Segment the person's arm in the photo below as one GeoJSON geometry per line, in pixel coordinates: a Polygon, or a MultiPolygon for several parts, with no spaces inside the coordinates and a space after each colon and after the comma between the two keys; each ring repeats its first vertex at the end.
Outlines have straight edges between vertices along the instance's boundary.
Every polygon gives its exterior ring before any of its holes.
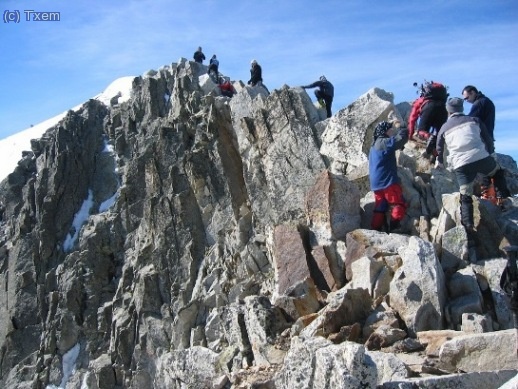
{"type": "Polygon", "coordinates": [[[480,133],[482,141],[483,141],[489,154],[493,154],[495,151],[494,146],[494,142],[487,129],[487,128],[483,122],[477,118],[476,118],[478,123],[480,127],[481,133],[480,133]]]}
{"type": "Polygon", "coordinates": [[[422,98],[418,98],[420,99],[415,100],[412,106],[409,118],[408,125],[409,138],[411,139],[413,137],[415,129],[415,126],[418,120],[421,108],[422,102],[423,102],[422,98]]]}
{"type": "Polygon", "coordinates": [[[302,88],[307,89],[308,89],[320,86],[320,81],[317,81],[313,83],[306,86],[302,86],[302,88]]]}
{"type": "Polygon", "coordinates": [[[407,128],[403,127],[399,127],[401,128],[398,128],[397,133],[392,137],[394,140],[394,146],[393,146],[396,150],[399,149],[403,149],[408,140],[408,132],[407,128]]]}
{"type": "Polygon", "coordinates": [[[381,150],[391,151],[395,151],[403,148],[408,140],[408,131],[406,127],[401,127],[396,134],[390,137],[386,138],[378,138],[375,144],[375,148],[381,150]]]}
{"type": "Polygon", "coordinates": [[[437,158],[437,167],[441,167],[438,165],[443,165],[443,151],[445,143],[444,130],[443,131],[444,126],[444,124],[439,131],[438,134],[436,146],[437,158]]]}

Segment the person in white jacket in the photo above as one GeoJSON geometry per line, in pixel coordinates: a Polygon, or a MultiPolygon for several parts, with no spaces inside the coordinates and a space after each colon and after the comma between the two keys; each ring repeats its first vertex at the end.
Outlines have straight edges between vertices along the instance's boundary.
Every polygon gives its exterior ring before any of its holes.
{"type": "Polygon", "coordinates": [[[497,205],[504,206],[510,194],[508,189],[503,170],[492,155],[494,151],[494,145],[493,140],[483,123],[478,118],[464,115],[463,98],[454,97],[447,101],[446,106],[449,116],[447,121],[442,126],[438,134],[436,168],[443,168],[443,152],[445,145],[449,153],[449,161],[459,183],[460,198],[461,223],[469,234],[474,231],[473,211],[473,186],[476,176],[480,173],[488,179],[493,179],[497,198],[497,205]]]}

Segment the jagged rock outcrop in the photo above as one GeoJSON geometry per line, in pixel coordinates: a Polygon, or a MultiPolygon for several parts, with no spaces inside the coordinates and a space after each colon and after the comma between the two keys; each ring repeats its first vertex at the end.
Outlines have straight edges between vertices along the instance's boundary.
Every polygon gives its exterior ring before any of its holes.
{"type": "MultiPolygon", "coordinates": [[[[368,185],[367,155],[376,122],[391,118],[406,119],[408,105],[394,105],[392,94],[374,88],[327,120],[303,89],[286,86],[270,92],[235,82],[238,93],[231,99],[222,97],[202,65],[183,60],[134,79],[130,100],[122,102],[115,96],[109,107],[92,99],[32,143],[15,170],[0,185],[0,197],[4,206],[0,227],[0,387],[41,388],[50,385],[72,388],[293,388],[403,387],[443,385],[494,388],[511,378],[512,370],[510,350],[500,347],[502,366],[495,365],[489,346],[483,355],[464,356],[481,344],[507,342],[513,318],[498,280],[505,264],[503,247],[518,242],[517,203],[504,214],[483,200],[474,201],[480,262],[470,265],[466,255],[466,237],[459,220],[455,178],[449,170],[437,171],[419,156],[422,146],[411,142],[397,156],[409,210],[403,235],[367,230],[373,200],[368,185]],[[438,342],[432,354],[424,334],[431,331],[455,331],[465,337],[438,342]]],[[[501,155],[513,192],[518,190],[516,163],[501,155]]]]}

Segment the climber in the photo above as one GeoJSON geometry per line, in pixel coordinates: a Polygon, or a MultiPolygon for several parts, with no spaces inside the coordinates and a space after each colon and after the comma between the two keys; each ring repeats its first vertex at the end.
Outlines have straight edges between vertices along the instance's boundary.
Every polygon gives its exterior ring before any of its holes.
{"type": "Polygon", "coordinates": [[[197,52],[196,50],[194,54],[193,57],[194,61],[201,64],[206,58],[202,51],[202,47],[198,47],[197,52]]]}
{"type": "Polygon", "coordinates": [[[465,101],[472,104],[471,110],[468,115],[470,116],[477,117],[483,122],[487,129],[489,134],[494,141],[495,110],[495,106],[493,102],[486,96],[475,87],[471,85],[469,85],[463,88],[462,94],[465,101]]]}
{"type": "Polygon", "coordinates": [[[385,223],[385,214],[390,209],[390,220],[385,227],[390,232],[400,228],[401,222],[405,216],[407,207],[405,201],[397,172],[396,151],[403,148],[408,139],[408,130],[400,125],[399,120],[392,123],[385,121],[378,123],[374,131],[374,139],[369,154],[369,177],[371,190],[374,191],[375,202],[371,226],[372,229],[381,231],[385,223]]]}
{"type": "Polygon", "coordinates": [[[445,108],[445,104],[448,96],[447,89],[443,84],[431,81],[421,85],[421,92],[420,96],[413,104],[409,119],[409,138],[413,140],[415,126],[418,120],[417,129],[418,136],[427,140],[426,149],[422,156],[428,159],[431,158],[433,163],[436,154],[435,150],[438,131],[447,119],[448,115],[445,108]]]}
{"type": "Polygon", "coordinates": [[[454,171],[459,185],[461,222],[469,235],[474,232],[473,203],[472,197],[474,180],[479,173],[494,180],[496,196],[496,204],[504,211],[510,204],[510,193],[504,176],[504,172],[495,159],[491,155],[494,151],[493,141],[485,126],[478,118],[464,115],[463,98],[454,97],[448,100],[446,106],[449,117],[438,133],[436,168],[443,169],[443,151],[446,145],[449,155],[448,159],[451,163],[451,167],[454,171]]]}
{"type": "Polygon", "coordinates": [[[262,69],[255,59],[251,61],[251,67],[250,71],[251,77],[249,81],[248,80],[248,85],[255,86],[262,86],[267,92],[269,95],[269,91],[263,83],[262,74],[262,69]]]}
{"type": "Polygon", "coordinates": [[[327,80],[325,76],[321,76],[318,81],[313,82],[313,83],[306,86],[301,87],[305,89],[318,87],[318,89],[314,92],[317,99],[321,106],[325,106],[328,118],[332,116],[331,108],[334,95],[334,86],[327,80]]]}
{"type": "Polygon", "coordinates": [[[222,95],[227,97],[232,98],[234,94],[238,93],[237,92],[230,81],[222,79],[220,84],[219,85],[220,90],[222,95]]]}
{"type": "Polygon", "coordinates": [[[215,54],[210,58],[209,65],[207,73],[214,80],[218,80],[218,72],[219,62],[215,54]]]}

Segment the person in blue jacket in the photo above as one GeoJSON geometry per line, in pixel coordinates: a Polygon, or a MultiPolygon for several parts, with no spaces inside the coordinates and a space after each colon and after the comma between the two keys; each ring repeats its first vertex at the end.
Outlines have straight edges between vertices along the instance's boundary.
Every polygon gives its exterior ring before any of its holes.
{"type": "Polygon", "coordinates": [[[317,99],[321,105],[325,105],[327,116],[328,118],[332,116],[331,108],[334,96],[334,87],[331,82],[328,81],[325,76],[321,76],[318,81],[313,82],[313,83],[306,86],[302,86],[302,88],[307,89],[318,87],[319,89],[315,90],[315,95],[317,99]]]}
{"type": "Polygon", "coordinates": [[[472,104],[472,106],[468,116],[479,118],[485,126],[494,142],[495,108],[494,103],[486,96],[475,87],[471,85],[467,85],[462,91],[463,99],[472,104]]]}
{"type": "Polygon", "coordinates": [[[372,229],[381,231],[385,224],[385,213],[390,210],[390,218],[386,226],[390,232],[400,228],[401,222],[405,216],[407,206],[402,191],[397,171],[396,151],[403,148],[408,140],[408,130],[400,126],[398,121],[391,123],[386,121],[382,121],[375,127],[372,145],[369,154],[369,177],[371,190],[374,191],[375,203],[371,226],[372,229]]]}

